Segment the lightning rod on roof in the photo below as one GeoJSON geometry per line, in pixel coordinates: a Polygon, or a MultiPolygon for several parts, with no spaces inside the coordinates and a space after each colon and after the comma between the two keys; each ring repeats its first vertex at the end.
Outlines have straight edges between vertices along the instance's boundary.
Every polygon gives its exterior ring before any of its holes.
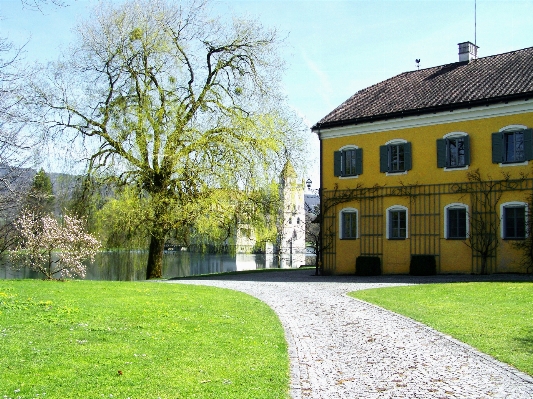
{"type": "Polygon", "coordinates": [[[477,0],[473,1],[475,2],[474,28],[474,45],[476,50],[475,53],[474,59],[477,59],[477,0]]]}

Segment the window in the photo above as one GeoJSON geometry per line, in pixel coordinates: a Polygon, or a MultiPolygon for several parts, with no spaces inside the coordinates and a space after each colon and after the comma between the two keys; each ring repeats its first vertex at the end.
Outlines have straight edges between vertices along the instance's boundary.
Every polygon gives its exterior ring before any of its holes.
{"type": "Polygon", "coordinates": [[[523,162],[525,158],[524,157],[524,136],[523,132],[512,132],[510,133],[504,133],[504,158],[505,162],[523,162]]]}
{"type": "Polygon", "coordinates": [[[346,208],[341,211],[340,216],[340,225],[341,239],[357,239],[357,210],[352,208],[346,208]]]}
{"type": "Polygon", "coordinates": [[[447,135],[442,139],[437,139],[437,166],[440,168],[466,168],[470,163],[470,144],[468,135],[458,133],[456,134],[451,134],[447,135]]]}
{"type": "Polygon", "coordinates": [[[527,235],[526,229],[527,207],[527,203],[517,202],[503,203],[501,207],[502,221],[502,237],[505,239],[524,239],[527,235]]]}
{"type": "Polygon", "coordinates": [[[363,152],[361,148],[353,147],[347,147],[335,152],[334,155],[334,175],[341,177],[348,177],[357,176],[362,174],[362,162],[363,152]]]}
{"type": "Polygon", "coordinates": [[[503,128],[502,131],[492,134],[492,162],[504,164],[526,162],[533,159],[533,129],[518,129],[510,127],[512,128],[503,128]]]}
{"type": "Polygon", "coordinates": [[[384,173],[404,173],[412,168],[411,143],[407,142],[404,140],[393,140],[380,147],[380,171],[384,173]]]}
{"type": "Polygon", "coordinates": [[[407,208],[400,206],[394,206],[387,209],[387,237],[390,239],[407,239],[407,229],[408,225],[407,212],[407,208]]]}
{"type": "Polygon", "coordinates": [[[468,209],[466,205],[462,204],[450,204],[445,207],[445,211],[444,215],[445,219],[445,239],[466,239],[468,235],[468,218],[467,220],[468,209]]]}

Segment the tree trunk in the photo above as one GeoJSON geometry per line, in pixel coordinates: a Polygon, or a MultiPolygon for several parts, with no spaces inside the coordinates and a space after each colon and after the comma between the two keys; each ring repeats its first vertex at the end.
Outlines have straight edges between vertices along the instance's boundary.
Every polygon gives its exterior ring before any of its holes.
{"type": "Polygon", "coordinates": [[[486,255],[482,254],[481,261],[481,269],[480,274],[484,275],[488,274],[487,271],[488,255],[486,255]]]}
{"type": "Polygon", "coordinates": [[[165,238],[152,235],[151,238],[148,257],[146,278],[149,279],[162,278],[162,267],[164,247],[165,238]]]}

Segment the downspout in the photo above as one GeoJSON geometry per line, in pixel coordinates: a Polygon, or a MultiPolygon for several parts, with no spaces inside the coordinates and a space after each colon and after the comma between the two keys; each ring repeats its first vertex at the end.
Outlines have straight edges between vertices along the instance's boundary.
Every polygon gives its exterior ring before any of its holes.
{"type": "Polygon", "coordinates": [[[317,274],[322,274],[323,268],[323,240],[324,236],[323,231],[324,226],[323,219],[324,221],[323,206],[323,201],[322,197],[323,189],[323,145],[320,134],[320,126],[321,125],[317,124],[318,129],[317,131],[317,135],[319,139],[319,153],[320,185],[318,190],[320,209],[320,247],[321,245],[320,251],[320,255],[318,261],[318,267],[317,274]]]}

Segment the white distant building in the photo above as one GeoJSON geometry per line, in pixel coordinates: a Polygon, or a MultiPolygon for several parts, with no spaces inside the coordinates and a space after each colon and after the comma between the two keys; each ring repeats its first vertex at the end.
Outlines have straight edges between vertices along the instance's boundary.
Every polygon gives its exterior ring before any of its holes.
{"type": "Polygon", "coordinates": [[[291,163],[287,161],[281,173],[279,186],[281,203],[278,225],[278,244],[280,267],[299,267],[305,264],[305,228],[304,185],[303,181],[299,181],[296,173],[291,163]]]}

